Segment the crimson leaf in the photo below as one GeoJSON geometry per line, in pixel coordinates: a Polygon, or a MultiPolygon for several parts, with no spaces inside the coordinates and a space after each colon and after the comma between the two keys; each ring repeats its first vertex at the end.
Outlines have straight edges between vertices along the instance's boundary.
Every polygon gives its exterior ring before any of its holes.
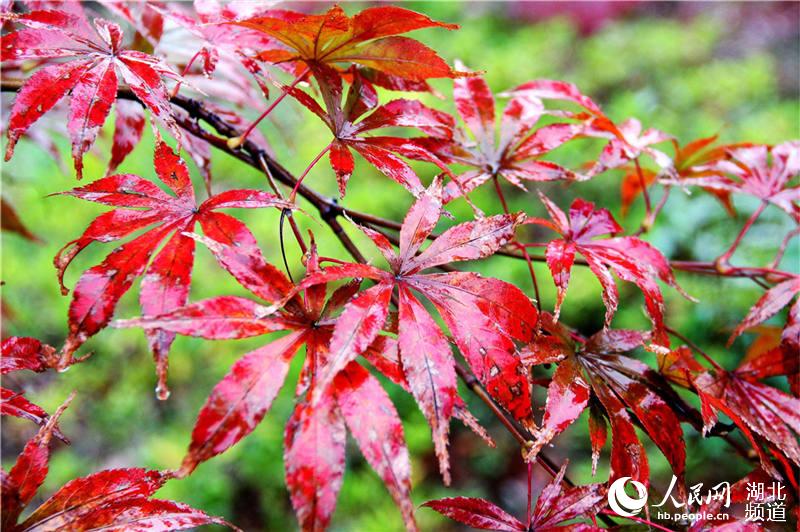
{"type": "Polygon", "coordinates": [[[622,229],[607,209],[595,208],[594,204],[579,198],[573,201],[568,215],[540,192],[540,198],[550,215],[551,221],[531,217],[525,222],[543,225],[561,234],[563,238],[550,241],[546,248],[546,259],[558,291],[554,314],[557,320],[567,289],[576,252],[584,256],[591,270],[601,283],[603,290],[602,295],[606,307],[605,326],[609,327],[618,305],[618,292],[611,271],[623,280],[635,283],[644,294],[647,311],[654,325],[654,341],[663,344],[668,342],[663,324],[664,301],[656,280],[660,280],[679,290],[668,261],[656,248],[636,237],[619,237],[594,240],[598,236],[620,233],[622,229]]]}
{"type": "Polygon", "coordinates": [[[318,370],[317,391],[324,389],[342,369],[375,340],[388,314],[389,295],[396,287],[399,293],[398,347],[405,380],[431,425],[435,447],[445,481],[449,480],[447,445],[449,422],[457,397],[454,361],[447,338],[413,292],[420,293],[434,304],[473,371],[494,398],[518,420],[525,424],[531,424],[530,388],[524,370],[516,351],[515,341],[524,342],[531,338],[537,322],[537,312],[527,297],[516,287],[495,279],[486,279],[472,273],[421,274],[422,270],[457,261],[478,259],[491,255],[512,237],[521,216],[500,215],[461,224],[446,231],[421,252],[416,254],[442,214],[442,183],[437,179],[410,209],[400,232],[400,249],[396,254],[384,236],[369,229],[364,229],[386,258],[392,271],[388,272],[370,265],[350,264],[330,267],[308,275],[299,286],[308,287],[348,277],[368,278],[377,281],[376,285],[362,292],[346,306],[334,329],[330,362],[318,370]]]}
{"type": "MultiPolygon", "coordinates": [[[[187,167],[165,142],[159,140],[156,147],[154,164],[157,176],[175,196],[168,194],[154,183],[132,174],[122,174],[103,178],[65,193],[83,199],[119,208],[98,216],[79,238],[67,244],[55,258],[63,293],[68,292],[63,284],[64,272],[76,255],[93,242],[113,242],[144,228],[151,228],[113,251],[102,262],[83,273],[75,288],[69,310],[69,334],[62,357],[62,365],[69,365],[73,360],[73,353],[88,339],[107,325],[119,300],[130,288],[136,278],[143,275],[139,301],[145,315],[158,315],[184,305],[187,301],[194,258],[194,240],[183,234],[199,223],[208,237],[220,242],[255,247],[255,239],[245,225],[228,215],[215,211],[225,208],[289,207],[274,195],[256,190],[230,190],[211,197],[198,206],[187,167]],[[156,249],[165,241],[163,248],[156,254],[156,249]]],[[[166,331],[148,330],[147,335],[158,369],[158,395],[164,399],[168,392],[166,386],[167,356],[175,334],[166,331]]],[[[276,300],[283,294],[272,293],[276,300]]]]}
{"type": "MultiPolygon", "coordinates": [[[[23,14],[4,14],[2,18],[24,25],[23,29],[3,35],[1,44],[5,60],[73,58],[68,61],[46,65],[29,78],[18,93],[9,117],[7,160],[12,156],[16,142],[23,133],[66,95],[70,93],[70,110],[68,128],[72,142],[74,163],[78,178],[82,176],[83,154],[92,146],[116,99],[120,76],[156,119],[180,139],[180,133],[172,114],[164,78],[181,79],[161,59],[139,51],[123,49],[122,45],[123,33],[117,24],[98,18],[91,25],[81,12],[72,12],[39,10],[23,14]]],[[[114,158],[115,164],[127,148],[120,146],[114,158]]]]}

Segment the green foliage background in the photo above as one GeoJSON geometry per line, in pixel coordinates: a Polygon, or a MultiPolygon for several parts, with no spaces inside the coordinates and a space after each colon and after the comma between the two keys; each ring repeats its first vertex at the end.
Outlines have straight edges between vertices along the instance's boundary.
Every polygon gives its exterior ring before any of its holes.
{"type": "MultiPolygon", "coordinates": [[[[473,69],[484,70],[491,87],[498,92],[530,79],[545,77],[571,81],[599,101],[614,120],[637,116],[645,125],[670,132],[683,142],[717,133],[726,141],[778,142],[799,137],[796,73],[789,65],[797,65],[797,47],[778,39],[741,44],[748,33],[730,22],[732,8],[707,4],[692,18],[660,17],[646,9],[584,37],[566,17],[532,22],[508,17],[508,5],[447,2],[412,2],[409,7],[463,26],[458,32],[425,31],[415,34],[449,61],[459,58],[473,69]]],[[[176,467],[182,458],[197,412],[211,389],[239,356],[264,343],[265,338],[215,343],[179,337],[172,349],[170,373],[171,398],[164,403],[154,399],[154,369],[142,331],[106,329],[84,347],[93,357],[61,375],[49,374],[6,379],[51,411],[74,389],[79,393],[61,424],[74,443],[55,452],[45,495],[72,478],[104,468],[125,466],[176,467]]],[[[78,235],[105,208],[63,196],[44,197],[76,185],[71,168],[65,173],[35,146],[22,141],[12,162],[3,165],[3,194],[14,203],[28,227],[45,241],[40,245],[3,232],[2,272],[4,301],[13,313],[3,323],[4,335],[34,336],[59,347],[64,340],[69,298],[60,296],[51,259],[61,246],[78,235]]],[[[227,518],[246,529],[288,530],[296,526],[283,482],[282,430],[294,404],[289,384],[255,433],[229,452],[201,466],[190,479],[169,483],[158,495],[183,501],[227,518]]],[[[455,423],[451,440],[455,486],[446,490],[437,476],[427,424],[411,399],[392,388],[412,454],[415,503],[454,494],[486,496],[512,510],[524,513],[525,475],[515,444],[470,395],[462,394],[498,442],[494,451],[455,423]]],[[[665,287],[669,323],[695,340],[730,368],[741,357],[752,338],[737,341],[729,351],[723,347],[728,334],[759,296],[760,288],[745,280],[720,280],[683,274],[678,281],[701,302],[692,304],[665,287]]],[[[730,219],[712,198],[696,190],[690,195],[675,191],[657,227],[646,237],[672,259],[713,260],[732,239],[755,203],[736,197],[741,219],[730,219]]],[[[384,531],[401,528],[400,518],[384,488],[352,445],[344,485],[332,526],[336,530],[384,531]]],[[[281,162],[297,173],[329,142],[325,127],[296,104],[282,104],[265,130],[281,162]]],[[[400,220],[411,203],[411,197],[360,161],[344,203],[352,207],[400,220]]],[[[718,440],[704,440],[686,427],[689,482],[733,481],[746,471],[718,440]]],[[[580,269],[574,273],[562,318],[589,334],[602,325],[603,309],[597,281],[580,269]]],[[[736,255],[736,263],[761,265],[769,261],[791,221],[778,210],[769,208],[736,255]]],[[[619,173],[610,173],[567,189],[559,184],[540,187],[564,207],[577,194],[619,213],[619,173]]],[[[583,483],[592,481],[585,419],[580,420],[547,451],[559,461],[570,458],[570,476],[583,483]]],[[[214,263],[209,253],[199,245],[191,300],[226,294],[248,295],[214,263]]],[[[261,175],[222,154],[214,155],[215,189],[265,186],[261,175]]],[[[234,214],[249,224],[269,258],[279,265],[276,213],[240,211],[234,214]]],[[[501,257],[465,266],[510,281],[532,294],[524,263],[501,257]]],[[[624,301],[614,323],[618,327],[648,327],[639,292],[620,284],[624,301]]],[[[3,465],[7,468],[33,430],[29,423],[3,420],[3,465]]],[[[147,137],[120,170],[152,177],[152,138],[147,137]]],[[[67,275],[67,285],[72,287],[82,271],[100,261],[113,247],[95,244],[76,260],[67,275]]],[[[328,230],[313,219],[300,217],[303,228],[314,230],[324,255],[347,258],[328,230]]],[[[307,183],[333,196],[336,184],[325,161],[312,171],[307,183]]],[[[534,195],[507,189],[512,208],[540,215],[542,210],[534,195]]],[[[654,446],[650,454],[654,487],[665,489],[671,473],[654,446]]],[[[581,143],[558,154],[575,164],[597,154],[594,145],[581,143]]],[[[105,141],[98,157],[87,157],[86,179],[101,178],[108,151],[105,141]]],[[[545,266],[537,264],[544,308],[552,308],[555,293],[545,266]]],[[[137,289],[133,288],[118,307],[117,317],[138,316],[137,289]]],[[[417,512],[423,530],[451,527],[429,510],[417,512]]],[[[500,210],[490,194],[483,191],[474,198],[487,213],[500,210]]],[[[624,221],[629,230],[636,228],[644,210],[639,200],[624,221]]],[[[298,250],[289,242],[289,257],[296,278],[302,274],[298,250]]],[[[795,244],[785,256],[783,268],[797,270],[798,250],[795,244]]],[[[470,210],[461,202],[451,209],[459,220],[470,216],[470,210]]],[[[425,102],[451,111],[450,103],[426,95],[425,102]]],[[[537,488],[548,479],[545,471],[534,469],[537,488]]],[[[451,94],[450,82],[434,84],[445,96],[451,94]]],[[[380,260],[368,244],[350,232],[376,261],[380,260]]],[[[417,167],[426,181],[432,176],[432,167],[417,167]]],[[[608,474],[604,455],[597,478],[608,474]]],[[[68,142],[60,142],[69,168],[68,142]]]]}

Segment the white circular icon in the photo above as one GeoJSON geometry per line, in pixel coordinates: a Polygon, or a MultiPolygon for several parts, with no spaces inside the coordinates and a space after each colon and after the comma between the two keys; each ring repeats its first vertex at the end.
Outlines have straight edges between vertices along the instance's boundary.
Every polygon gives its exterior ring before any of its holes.
{"type": "Polygon", "coordinates": [[[620,516],[631,517],[637,514],[643,509],[646,504],[647,498],[647,488],[640,482],[631,479],[631,477],[621,477],[613,482],[609,487],[608,492],[608,502],[611,509],[620,516]],[[633,485],[637,492],[637,498],[629,496],[625,491],[625,487],[628,480],[633,485]]]}

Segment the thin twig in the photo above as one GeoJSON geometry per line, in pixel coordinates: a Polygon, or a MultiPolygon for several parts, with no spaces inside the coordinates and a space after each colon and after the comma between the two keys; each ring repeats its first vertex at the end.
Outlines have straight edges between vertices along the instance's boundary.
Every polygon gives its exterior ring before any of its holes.
{"type": "Polygon", "coordinates": [[[650,198],[647,184],[643,174],[643,172],[637,157],[634,161],[635,166],[640,186],[642,188],[642,192],[645,203],[646,209],[646,216],[650,218],[652,211],[652,204],[650,198]]]}
{"type": "MultiPolygon", "coordinates": [[[[536,275],[534,267],[529,255],[524,245],[518,243],[518,247],[526,261],[535,295],[536,304],[538,312],[542,313],[541,299],[536,275]]],[[[493,178],[496,194],[500,201],[505,214],[509,215],[510,211],[499,181],[497,175],[493,175],[493,178]]]]}
{"type": "Polygon", "coordinates": [[[725,271],[729,266],[729,261],[737,249],[744,237],[761,214],[767,205],[766,201],[762,201],[757,209],[749,217],[737,235],[733,243],[725,253],[716,259],[715,263],[720,271],[725,271]]]}
{"type": "Polygon", "coordinates": [[[646,216],[639,228],[633,235],[638,236],[649,231],[655,223],[656,220],[666,204],[670,194],[671,188],[668,184],[664,188],[663,193],[658,203],[654,209],[653,212],[646,216]]]}
{"type": "MultiPolygon", "coordinates": [[[[238,136],[238,130],[222,118],[205,108],[200,101],[180,95],[170,100],[175,105],[187,111],[191,118],[203,120],[214,128],[223,138],[213,134],[201,127],[192,120],[177,119],[179,125],[202,140],[255,168],[263,171],[258,158],[263,156],[270,171],[276,180],[288,186],[294,187],[298,182],[290,172],[249,140],[245,141],[239,149],[233,149],[227,146],[227,139],[238,136]]],[[[683,261],[670,261],[669,265],[675,270],[699,274],[727,277],[753,277],[768,278],[772,281],[791,278],[795,274],[774,268],[732,267],[721,273],[713,262],[683,261]]],[[[345,215],[357,222],[399,231],[401,227],[401,223],[368,213],[342,207],[333,199],[319,193],[301,184],[297,193],[321,211],[326,210],[336,213],[336,217],[345,215]]],[[[14,92],[20,89],[24,81],[17,79],[5,79],[0,84],[0,89],[4,92],[14,92]]],[[[525,261],[524,255],[506,246],[495,254],[525,261]]],[[[125,99],[139,101],[129,88],[121,87],[118,91],[118,97],[125,99]]],[[[537,262],[546,262],[546,258],[542,256],[530,255],[530,260],[537,262]]],[[[575,265],[588,266],[585,260],[575,259],[575,265]]],[[[435,239],[440,234],[432,233],[427,239],[435,239]]]]}
{"type": "Polygon", "coordinates": [[[693,350],[699,354],[708,362],[712,365],[715,370],[724,372],[725,370],[694,342],[684,335],[668,326],[665,326],[665,330],[670,334],[681,340],[693,350]]]}

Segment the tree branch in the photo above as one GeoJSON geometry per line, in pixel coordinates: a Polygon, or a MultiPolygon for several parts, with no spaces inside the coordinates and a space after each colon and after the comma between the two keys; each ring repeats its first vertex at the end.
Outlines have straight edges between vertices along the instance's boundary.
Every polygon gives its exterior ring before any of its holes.
{"type": "MultiPolygon", "coordinates": [[[[239,148],[233,149],[228,146],[227,139],[239,137],[239,131],[222,118],[204,107],[201,101],[181,95],[177,95],[171,98],[172,103],[187,112],[192,119],[206,121],[222,138],[204,129],[195,121],[178,118],[179,125],[197,137],[259,170],[264,171],[260,161],[262,157],[273,177],[278,181],[292,188],[297,185],[297,179],[286,169],[251,141],[246,139],[239,148]]],[[[300,183],[298,193],[316,208],[324,218],[327,212],[330,220],[345,215],[357,222],[396,231],[400,231],[401,223],[374,215],[343,207],[334,199],[321,194],[300,183]]],[[[669,261],[671,269],[693,273],[723,277],[763,278],[774,282],[793,277],[792,273],[772,268],[758,268],[729,266],[724,269],[712,262],[684,261],[669,261]]],[[[15,92],[22,87],[24,80],[18,79],[4,79],[0,85],[1,92],[15,92]]],[[[495,254],[526,261],[525,256],[514,249],[512,244],[500,250],[495,254]]],[[[118,97],[135,101],[140,101],[128,87],[123,86],[118,89],[118,97]]],[[[536,262],[546,262],[546,257],[539,255],[529,255],[530,260],[536,262]]],[[[581,266],[588,266],[587,261],[577,258],[574,263],[581,266]]],[[[427,239],[434,239],[440,235],[432,232],[427,239]]]]}

